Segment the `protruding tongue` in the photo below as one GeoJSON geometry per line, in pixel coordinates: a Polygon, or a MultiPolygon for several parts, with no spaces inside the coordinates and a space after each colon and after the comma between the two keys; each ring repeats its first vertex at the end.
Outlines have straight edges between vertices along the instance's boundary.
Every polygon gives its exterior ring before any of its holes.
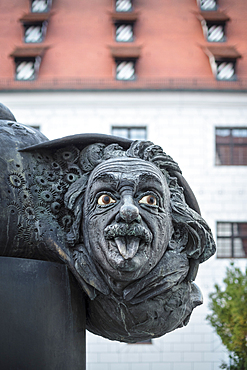
{"type": "Polygon", "coordinates": [[[124,259],[130,259],[134,257],[138,250],[139,246],[140,238],[131,236],[127,236],[125,237],[117,237],[115,238],[115,242],[121,255],[122,255],[124,259]]]}

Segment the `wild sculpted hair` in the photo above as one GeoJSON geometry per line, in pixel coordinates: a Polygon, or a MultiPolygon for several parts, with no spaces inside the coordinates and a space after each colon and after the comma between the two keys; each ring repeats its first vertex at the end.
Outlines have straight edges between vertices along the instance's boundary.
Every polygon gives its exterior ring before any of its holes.
{"type": "Polygon", "coordinates": [[[124,151],[118,144],[111,144],[107,146],[101,143],[93,144],[84,148],[80,155],[80,159],[81,166],[85,172],[77,181],[72,184],[65,195],[64,200],[66,207],[74,213],[75,219],[70,233],[67,234],[69,244],[72,245],[83,242],[83,236],[80,229],[80,225],[82,216],[82,206],[86,188],[89,177],[93,169],[99,164],[109,159],[120,157],[138,158],[152,163],[159,168],[166,180],[170,191],[170,202],[174,231],[173,240],[180,244],[180,248],[186,250],[187,256],[196,260],[200,263],[208,259],[215,251],[215,246],[210,229],[205,221],[198,213],[188,206],[183,195],[184,189],[178,185],[176,174],[181,173],[179,166],[170,156],[163,152],[162,148],[148,141],[134,141],[128,150],[124,151]]]}

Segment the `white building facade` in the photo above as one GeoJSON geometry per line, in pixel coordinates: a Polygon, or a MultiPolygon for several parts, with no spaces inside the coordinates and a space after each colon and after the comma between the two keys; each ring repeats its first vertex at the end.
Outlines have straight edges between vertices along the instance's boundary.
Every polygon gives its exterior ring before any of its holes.
{"type": "MultiPolygon", "coordinates": [[[[172,91],[144,91],[46,92],[12,92],[0,92],[0,102],[10,108],[19,123],[36,126],[50,139],[82,133],[100,133],[111,134],[114,127],[124,128],[128,131],[141,129],[142,134],[146,129],[146,138],[161,146],[179,164],[184,176],[193,190],[200,206],[202,215],[210,226],[216,239],[218,226],[218,236],[229,236],[229,227],[233,229],[247,222],[247,164],[244,160],[236,165],[224,165],[216,154],[216,132],[224,139],[230,135],[239,137],[241,146],[246,148],[247,126],[247,96],[246,92],[172,91]]],[[[200,266],[196,282],[202,291],[204,298],[204,304],[196,308],[187,327],[181,328],[158,339],[154,339],[151,344],[129,344],[113,342],[88,333],[87,340],[87,370],[217,370],[223,361],[228,361],[228,354],[218,337],[205,319],[208,312],[208,294],[214,290],[214,283],[222,284],[226,268],[233,260],[239,267],[245,267],[246,263],[243,241],[238,237],[238,247],[234,246],[236,254],[239,258],[231,258],[228,241],[219,240],[219,256],[214,256],[200,266]]]]}

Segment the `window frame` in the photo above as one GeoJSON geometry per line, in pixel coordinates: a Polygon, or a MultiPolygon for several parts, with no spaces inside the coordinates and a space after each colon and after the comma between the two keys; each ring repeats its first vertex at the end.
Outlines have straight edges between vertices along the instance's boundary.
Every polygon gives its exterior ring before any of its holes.
{"type": "Polygon", "coordinates": [[[232,131],[235,130],[247,130],[247,126],[216,126],[215,129],[215,165],[218,166],[247,166],[247,161],[246,159],[246,163],[237,163],[239,164],[234,163],[234,148],[239,147],[246,146],[247,148],[247,143],[242,143],[234,144],[233,139],[232,131]],[[229,143],[217,143],[217,130],[230,130],[230,139],[229,143]],[[219,147],[229,147],[230,151],[230,163],[219,163],[222,158],[218,155],[219,151],[219,147]]]}
{"type": "Polygon", "coordinates": [[[234,235],[234,225],[240,225],[242,224],[247,226],[247,220],[246,222],[242,221],[217,221],[216,226],[216,231],[217,245],[219,241],[219,239],[224,240],[230,240],[231,242],[231,255],[229,256],[219,256],[218,253],[219,248],[218,250],[217,248],[217,252],[216,256],[218,259],[233,258],[247,258],[247,250],[246,252],[244,251],[246,254],[246,256],[239,256],[235,257],[234,254],[234,241],[237,239],[241,239],[241,241],[246,240],[247,240],[247,234],[246,236],[242,236],[239,234],[234,235]],[[219,236],[218,233],[218,228],[220,224],[230,224],[231,226],[231,235],[227,236],[219,236]]]}
{"type": "Polygon", "coordinates": [[[139,126],[129,125],[131,126],[125,125],[112,125],[111,128],[111,134],[115,136],[119,136],[115,134],[114,133],[114,129],[123,129],[127,130],[127,138],[125,135],[124,138],[132,140],[139,140],[137,139],[132,139],[131,136],[131,130],[135,129],[140,130],[145,130],[145,139],[141,139],[143,140],[147,140],[147,126],[139,126]]]}

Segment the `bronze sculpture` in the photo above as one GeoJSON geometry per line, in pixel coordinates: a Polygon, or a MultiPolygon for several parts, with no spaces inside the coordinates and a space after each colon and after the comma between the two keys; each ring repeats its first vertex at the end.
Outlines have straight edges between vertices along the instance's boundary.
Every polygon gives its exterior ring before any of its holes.
{"type": "Polygon", "coordinates": [[[210,229],[201,216],[195,197],[184,179],[176,162],[159,147],[148,141],[133,141],[105,135],[80,135],[49,141],[40,133],[15,122],[12,114],[2,107],[0,146],[1,205],[4,210],[0,217],[1,236],[0,245],[0,255],[56,261],[67,264],[87,296],[87,328],[94,333],[114,340],[133,342],[158,337],[188,323],[192,310],[203,301],[200,290],[193,282],[196,276],[198,265],[208,259],[216,250],[210,229]]]}

